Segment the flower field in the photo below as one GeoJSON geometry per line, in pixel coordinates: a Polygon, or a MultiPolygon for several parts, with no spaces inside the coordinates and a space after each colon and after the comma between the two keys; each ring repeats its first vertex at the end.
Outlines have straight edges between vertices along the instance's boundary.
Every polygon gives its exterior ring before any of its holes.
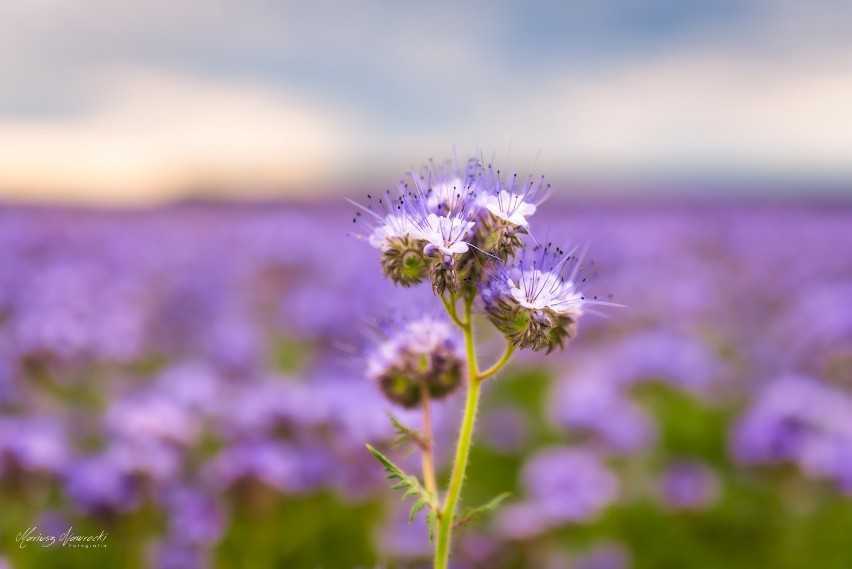
{"type": "MultiPolygon", "coordinates": [[[[153,567],[428,568],[432,550],[423,514],[408,525],[408,512],[363,444],[367,442],[416,471],[418,459],[393,446],[394,432],[380,386],[368,378],[369,340],[379,322],[405,312],[440,314],[444,309],[425,283],[406,290],[384,279],[375,252],[352,228],[353,206],[334,203],[272,204],[189,203],[147,210],[72,209],[7,206],[0,209],[0,568],[153,567]],[[26,536],[58,536],[73,527],[75,535],[108,534],[98,549],[27,541],[26,536]]],[[[480,503],[503,492],[512,493],[494,514],[467,526],[454,545],[453,569],[847,568],[852,565],[852,249],[852,209],[848,204],[726,201],[574,202],[552,198],[535,218],[550,238],[587,243],[597,277],[593,289],[625,307],[600,307],[603,317],[583,317],[576,340],[550,356],[525,351],[486,384],[462,502],[480,503]]],[[[434,405],[436,462],[439,479],[448,477],[463,401],[457,392],[434,405]]],[[[500,357],[503,339],[481,326],[484,362],[500,357]]],[[[417,412],[393,411],[403,424],[418,425],[417,412]]],[[[474,305],[474,327],[486,318],[484,306],[474,305]]]]}

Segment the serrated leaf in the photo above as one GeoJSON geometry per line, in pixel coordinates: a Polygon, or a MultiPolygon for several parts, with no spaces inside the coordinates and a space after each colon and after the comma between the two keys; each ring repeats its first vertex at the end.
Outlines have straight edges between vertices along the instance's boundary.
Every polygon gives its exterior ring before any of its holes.
{"type": "Polygon", "coordinates": [[[414,496],[419,497],[413,506],[410,515],[410,523],[419,512],[428,506],[430,509],[430,514],[437,512],[438,508],[437,500],[433,494],[424,488],[418,479],[414,476],[406,474],[402,469],[397,466],[384,455],[369,444],[365,445],[369,451],[383,466],[388,475],[388,480],[400,480],[392,486],[392,489],[405,489],[402,499],[414,496]]]}
{"type": "Polygon", "coordinates": [[[412,507],[409,517],[409,524],[413,522],[417,514],[425,508],[426,508],[428,504],[423,498],[419,498],[412,507]]]}
{"type": "Polygon", "coordinates": [[[396,436],[393,442],[394,446],[403,446],[407,444],[411,444],[423,450],[428,450],[429,443],[420,433],[402,424],[397,417],[388,411],[387,413],[396,432],[396,436]]]}
{"type": "Polygon", "coordinates": [[[506,498],[510,496],[510,493],[506,492],[497,496],[485,504],[477,507],[466,509],[453,524],[453,529],[457,529],[465,526],[486,514],[495,510],[506,498]]]}
{"type": "Polygon", "coordinates": [[[430,510],[428,514],[426,519],[429,530],[429,538],[430,542],[434,542],[434,538],[437,530],[438,519],[437,510],[430,510]]]}

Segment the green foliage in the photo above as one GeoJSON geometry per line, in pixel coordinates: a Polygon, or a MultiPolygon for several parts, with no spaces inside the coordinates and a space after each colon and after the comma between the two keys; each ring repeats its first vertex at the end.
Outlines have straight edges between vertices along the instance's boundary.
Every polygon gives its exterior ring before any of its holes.
{"type": "Polygon", "coordinates": [[[486,514],[495,510],[504,500],[510,496],[510,493],[506,492],[497,496],[488,502],[480,506],[466,509],[458,517],[453,526],[454,530],[464,527],[480,518],[486,514]]]}
{"type": "Polygon", "coordinates": [[[394,446],[406,448],[408,454],[416,448],[424,449],[428,447],[429,442],[422,437],[420,433],[415,430],[409,428],[400,422],[396,416],[392,412],[388,411],[387,413],[396,433],[396,436],[393,442],[394,446]]]}
{"type": "Polygon", "coordinates": [[[229,490],[227,497],[231,520],[226,536],[214,551],[214,567],[218,569],[260,569],[284,567],[289,568],[376,567],[379,560],[373,545],[374,532],[381,519],[383,508],[375,501],[354,504],[343,500],[330,491],[306,495],[283,495],[275,489],[252,481],[238,484],[229,490]]]}
{"type": "MultiPolygon", "coordinates": [[[[413,521],[416,515],[421,511],[428,506],[432,512],[439,513],[439,508],[436,497],[430,492],[424,488],[418,479],[414,476],[407,474],[371,445],[367,444],[366,446],[369,451],[383,466],[388,475],[388,480],[399,480],[392,487],[392,489],[404,489],[402,500],[411,497],[418,497],[412,507],[409,518],[409,524],[413,521]]],[[[436,516],[430,516],[430,533],[437,518],[436,516]]]]}

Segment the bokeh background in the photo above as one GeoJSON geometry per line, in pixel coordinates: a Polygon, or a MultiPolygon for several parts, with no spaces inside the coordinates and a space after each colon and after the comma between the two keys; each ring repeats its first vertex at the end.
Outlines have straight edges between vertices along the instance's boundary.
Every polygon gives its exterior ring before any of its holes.
{"type": "MultiPolygon", "coordinates": [[[[599,288],[628,306],[582,322],[581,335],[562,355],[522,355],[487,388],[464,499],[473,505],[507,490],[513,495],[497,515],[468,529],[458,541],[454,568],[849,568],[852,558],[852,209],[852,5],[841,0],[430,3],[221,1],[150,3],[38,0],[0,6],[0,567],[284,567],[288,568],[427,567],[430,548],[422,518],[413,523],[362,444],[390,449],[392,434],[378,390],[363,377],[362,340],[370,322],[409,306],[430,307],[429,290],[401,291],[382,280],[374,249],[349,236],[353,208],[342,199],[390,188],[400,175],[428,159],[480,154],[509,171],[548,175],[555,193],[535,216],[536,230],[588,243],[600,273],[599,288]],[[15,536],[31,527],[56,536],[72,526],[78,534],[109,533],[106,549],[21,548],[15,536]]],[[[461,402],[452,398],[437,409],[439,467],[448,468],[461,402]]],[[[482,327],[485,358],[500,353],[500,341],[482,327]]]]}

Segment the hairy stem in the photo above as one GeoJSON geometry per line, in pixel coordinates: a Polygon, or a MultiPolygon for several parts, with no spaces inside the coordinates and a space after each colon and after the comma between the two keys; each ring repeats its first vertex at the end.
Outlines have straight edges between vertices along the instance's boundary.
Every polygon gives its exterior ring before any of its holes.
{"type": "Polygon", "coordinates": [[[457,506],[467,465],[480,392],[481,381],[476,360],[475,346],[471,318],[472,299],[465,299],[465,323],[461,326],[464,333],[465,346],[468,365],[468,379],[467,400],[459,437],[457,449],[449,486],[438,527],[435,554],[435,569],[447,569],[450,550],[451,535],[457,506]]]}
{"type": "Polygon", "coordinates": [[[428,387],[424,382],[422,389],[422,410],[423,416],[422,427],[423,445],[421,450],[423,475],[425,488],[438,499],[433,454],[434,443],[431,416],[431,408],[428,387]]]}
{"type": "Polygon", "coordinates": [[[478,375],[478,379],[481,381],[493,375],[505,366],[511,357],[515,349],[513,344],[509,343],[502,357],[492,366],[478,375]]]}
{"type": "Polygon", "coordinates": [[[457,316],[456,303],[457,297],[453,294],[449,299],[442,295],[441,294],[441,299],[450,317],[459,327],[464,328],[469,324],[470,320],[469,313],[465,322],[463,321],[457,316]]]}

